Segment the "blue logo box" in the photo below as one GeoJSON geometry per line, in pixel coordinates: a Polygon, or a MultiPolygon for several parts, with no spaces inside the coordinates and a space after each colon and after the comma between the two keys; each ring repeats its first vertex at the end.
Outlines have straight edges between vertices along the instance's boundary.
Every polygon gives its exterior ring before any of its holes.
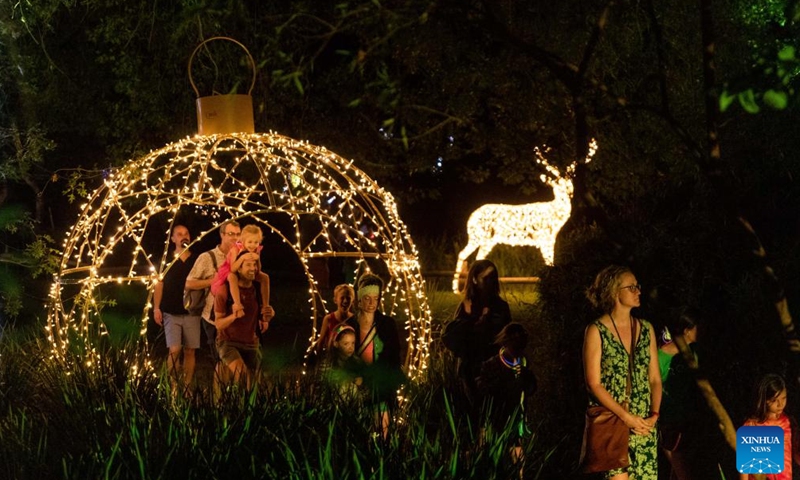
{"type": "Polygon", "coordinates": [[[784,468],[784,432],[782,428],[777,426],[742,426],[737,431],[737,438],[736,459],[738,472],[750,474],[774,474],[781,473],[784,468]]]}

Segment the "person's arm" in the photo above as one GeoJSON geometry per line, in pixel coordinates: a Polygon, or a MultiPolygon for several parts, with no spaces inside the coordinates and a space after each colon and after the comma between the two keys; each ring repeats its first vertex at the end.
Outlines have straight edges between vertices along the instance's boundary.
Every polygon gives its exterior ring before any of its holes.
{"type": "Polygon", "coordinates": [[[227,289],[223,288],[221,292],[214,298],[214,311],[215,315],[214,324],[218,330],[223,330],[229,327],[237,318],[237,313],[233,310],[229,315],[227,312],[228,297],[229,293],[227,289]]]}
{"type": "Polygon", "coordinates": [[[491,303],[489,308],[484,308],[484,311],[481,316],[482,324],[486,325],[487,330],[486,333],[493,336],[497,334],[506,325],[511,322],[511,316],[509,304],[501,299],[497,299],[496,301],[491,303]]]}
{"type": "Polygon", "coordinates": [[[163,315],[160,306],[162,300],[163,292],[163,281],[159,281],[155,286],[154,291],[153,301],[154,319],[157,325],[161,326],[163,322],[163,315]]]}
{"type": "Polygon", "coordinates": [[[213,250],[202,254],[198,257],[185,282],[185,289],[190,290],[201,290],[210,287],[216,273],[211,263],[211,259],[210,255],[214,255],[213,250]]]}
{"type": "Polygon", "coordinates": [[[320,332],[315,349],[317,353],[321,355],[322,351],[327,351],[329,348],[328,341],[328,327],[330,314],[323,316],[322,324],[320,328],[320,332]]]}
{"type": "Polygon", "coordinates": [[[230,250],[228,254],[228,261],[230,265],[230,272],[236,273],[240,269],[243,262],[247,255],[239,255],[242,250],[235,244],[230,250]]]}
{"type": "Polygon", "coordinates": [[[637,433],[648,433],[651,427],[641,418],[633,415],[624,409],[612,396],[601,383],[601,373],[602,343],[598,327],[593,324],[586,327],[583,350],[583,358],[586,388],[591,395],[601,404],[622,420],[626,425],[637,433]]]}
{"type": "Polygon", "coordinates": [[[232,313],[227,316],[225,311],[216,310],[216,305],[215,307],[215,316],[214,323],[218,331],[219,330],[223,330],[229,327],[236,319],[236,313],[232,313]]]}
{"type": "MultiPolygon", "coordinates": [[[[262,303],[262,314],[266,313],[271,311],[270,298],[270,277],[265,273],[259,270],[258,280],[261,291],[262,303]]],[[[275,316],[273,311],[269,317],[275,316]]]]}
{"type": "Polygon", "coordinates": [[[228,283],[231,297],[233,301],[233,311],[235,312],[240,309],[243,310],[243,306],[241,300],[238,282],[238,276],[232,272],[228,274],[228,283]]]}
{"type": "Polygon", "coordinates": [[[652,326],[648,325],[648,334],[650,338],[650,359],[648,371],[648,379],[650,386],[650,393],[651,397],[650,406],[650,411],[645,421],[652,427],[654,427],[659,417],[662,395],[662,387],[657,345],[654,331],[652,326]]]}
{"type": "Polygon", "coordinates": [[[206,279],[191,279],[187,278],[185,285],[185,289],[190,290],[201,290],[210,287],[213,281],[213,277],[206,279]]]}

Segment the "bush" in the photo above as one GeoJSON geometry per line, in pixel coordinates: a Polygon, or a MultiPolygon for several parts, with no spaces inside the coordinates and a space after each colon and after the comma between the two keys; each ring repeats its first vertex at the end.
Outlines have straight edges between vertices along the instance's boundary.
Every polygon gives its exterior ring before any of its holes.
{"type": "MultiPolygon", "coordinates": [[[[153,372],[137,374],[132,366],[142,364],[146,355],[136,345],[105,350],[97,363],[89,366],[83,358],[70,355],[60,362],[50,357],[49,345],[39,339],[19,339],[0,343],[0,439],[0,458],[4,459],[0,472],[2,478],[321,478],[511,478],[518,474],[508,460],[508,432],[491,433],[481,449],[448,395],[451,362],[445,362],[441,351],[435,354],[425,383],[407,385],[389,437],[383,442],[374,432],[372,410],[359,404],[345,401],[307,379],[277,379],[266,376],[254,391],[224,390],[216,401],[202,388],[189,400],[171,398],[168,382],[153,372]]],[[[554,450],[535,434],[525,445],[530,478],[539,478],[554,450]]]]}

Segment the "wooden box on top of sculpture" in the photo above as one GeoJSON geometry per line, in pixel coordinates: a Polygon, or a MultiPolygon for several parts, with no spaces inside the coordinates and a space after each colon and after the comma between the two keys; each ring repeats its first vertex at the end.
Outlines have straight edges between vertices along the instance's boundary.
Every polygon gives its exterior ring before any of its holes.
{"type": "Polygon", "coordinates": [[[252,99],[251,95],[235,94],[227,94],[225,95],[215,95],[197,98],[196,102],[197,110],[197,124],[198,134],[203,135],[237,133],[255,133],[252,99]]]}

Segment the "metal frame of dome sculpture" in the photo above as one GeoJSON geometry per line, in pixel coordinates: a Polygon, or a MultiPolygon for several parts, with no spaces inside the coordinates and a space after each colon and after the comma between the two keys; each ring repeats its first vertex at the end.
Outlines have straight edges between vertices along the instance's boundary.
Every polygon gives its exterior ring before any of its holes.
{"type": "MultiPolygon", "coordinates": [[[[388,279],[383,298],[384,311],[405,323],[408,348],[404,364],[410,377],[416,379],[428,364],[431,318],[415,247],[397,211],[394,197],[350,162],[321,147],[273,133],[227,133],[194,136],[172,143],[111,173],[82,208],[81,214],[65,240],[60,266],[51,289],[47,329],[55,356],[62,356],[77,338],[83,343],[88,363],[94,360],[93,335],[105,333],[99,314],[103,303],[97,291],[103,284],[143,282],[149,291],[142,318],[142,336],[146,330],[153,287],[163,276],[174,260],[167,255],[171,227],[182,208],[197,208],[227,218],[259,224],[267,235],[277,236],[294,250],[307,276],[313,326],[310,345],[318,338],[317,321],[325,312],[325,303],[308,261],[318,258],[347,257],[354,259],[361,271],[375,271],[388,279]],[[170,228],[163,232],[164,218],[170,228]]],[[[216,226],[195,237],[194,242],[217,232],[216,226]]]]}

